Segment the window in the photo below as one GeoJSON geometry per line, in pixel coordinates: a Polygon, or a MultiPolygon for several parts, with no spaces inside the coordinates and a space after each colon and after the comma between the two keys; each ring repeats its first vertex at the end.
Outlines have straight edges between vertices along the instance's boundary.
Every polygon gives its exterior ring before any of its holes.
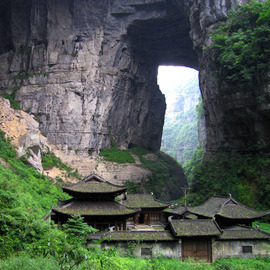
{"type": "Polygon", "coordinates": [[[152,249],[150,248],[143,248],[142,246],[141,251],[141,256],[152,256],[152,249]]]}
{"type": "Polygon", "coordinates": [[[252,253],[252,246],[242,246],[242,252],[245,253],[252,253]]]}
{"type": "Polygon", "coordinates": [[[134,217],[132,217],[134,216],[130,217],[126,220],[129,222],[133,222],[134,221],[134,217]]]}
{"type": "Polygon", "coordinates": [[[150,221],[160,221],[160,214],[158,213],[150,213],[150,221]]]}

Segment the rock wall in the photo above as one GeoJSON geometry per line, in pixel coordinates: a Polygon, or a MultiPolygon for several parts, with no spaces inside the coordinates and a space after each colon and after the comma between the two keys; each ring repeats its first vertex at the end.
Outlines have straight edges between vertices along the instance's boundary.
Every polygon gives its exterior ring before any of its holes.
{"type": "Polygon", "coordinates": [[[186,1],[186,8],[189,18],[191,26],[191,30],[190,34],[193,41],[194,48],[198,56],[200,75],[200,87],[202,95],[204,107],[206,135],[206,148],[208,155],[220,151],[234,151],[244,153],[259,149],[264,151],[269,152],[270,148],[269,130],[270,116],[270,87],[265,86],[248,91],[230,86],[225,88],[220,86],[223,84],[216,75],[217,68],[208,50],[203,49],[211,44],[211,33],[225,18],[229,9],[234,9],[237,4],[243,4],[248,1],[241,0],[237,1],[226,0],[222,1],[196,1],[186,1]],[[259,99],[264,96],[264,101],[259,99]]]}
{"type": "MultiPolygon", "coordinates": [[[[200,84],[205,107],[207,142],[207,151],[216,151],[222,148],[231,149],[242,149],[247,142],[243,143],[239,128],[245,132],[244,136],[252,138],[252,143],[257,143],[258,139],[248,127],[250,123],[238,118],[236,111],[230,109],[242,107],[242,116],[246,112],[240,93],[236,103],[232,102],[235,96],[227,97],[221,96],[217,82],[213,82],[212,77],[214,68],[210,58],[202,48],[210,43],[209,32],[226,16],[228,9],[233,8],[238,1],[234,0],[208,0],[204,1],[194,0],[107,0],[1,0],[0,8],[0,92],[14,92],[23,110],[30,112],[39,119],[40,128],[51,143],[75,150],[83,155],[87,155],[109,146],[114,139],[118,147],[124,148],[135,146],[158,150],[160,146],[165,108],[165,100],[157,85],[157,69],[159,64],[186,65],[200,70],[200,84]],[[230,107],[229,121],[227,121],[228,106],[230,107]]],[[[259,132],[264,126],[264,121],[258,116],[260,124],[259,132]]],[[[269,130],[264,129],[264,135],[269,134],[269,130]]],[[[257,128],[258,121],[252,121],[257,128]]],[[[260,144],[267,144],[264,139],[260,144]]]]}

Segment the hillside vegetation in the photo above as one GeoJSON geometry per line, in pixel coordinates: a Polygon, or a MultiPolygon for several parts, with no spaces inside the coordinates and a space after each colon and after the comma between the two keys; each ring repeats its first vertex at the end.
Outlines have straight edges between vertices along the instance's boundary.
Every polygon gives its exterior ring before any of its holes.
{"type": "Polygon", "coordinates": [[[148,179],[142,179],[141,183],[138,184],[129,179],[127,179],[126,183],[129,187],[129,192],[138,193],[154,193],[155,197],[164,200],[175,200],[182,196],[181,186],[183,186],[187,184],[183,169],[179,163],[168,155],[162,152],[152,152],[148,150],[140,148],[133,148],[126,150],[120,150],[115,145],[110,148],[101,150],[100,155],[104,157],[105,160],[120,163],[135,163],[134,155],[138,158],[141,164],[139,166],[150,170],[151,174],[148,179]]]}
{"type": "MultiPolygon", "coordinates": [[[[250,260],[236,259],[220,260],[212,265],[206,265],[202,263],[184,263],[176,259],[155,258],[155,259],[146,259],[133,258],[130,254],[125,257],[120,257],[117,250],[112,249],[108,250],[103,250],[94,245],[88,248],[84,246],[87,235],[95,231],[93,228],[85,224],[80,216],[74,216],[63,229],[58,229],[48,221],[43,220],[42,216],[47,213],[51,205],[55,205],[58,198],[67,199],[66,195],[56,186],[52,184],[52,180],[40,174],[32,168],[27,165],[24,158],[17,159],[15,150],[1,131],[0,136],[0,229],[0,269],[40,270],[75,269],[109,269],[113,270],[117,269],[158,269],[162,270],[169,269],[225,269],[221,267],[236,267],[240,266],[244,269],[254,269],[258,267],[261,269],[268,269],[270,262],[266,257],[265,259],[259,258],[250,260]]],[[[142,150],[131,150],[143,159],[141,155],[146,153],[142,150]]]]}
{"type": "MultiPolygon", "coordinates": [[[[262,88],[268,83],[267,79],[270,68],[270,1],[259,3],[255,1],[251,2],[240,7],[230,13],[227,21],[222,24],[213,34],[213,45],[208,48],[211,52],[216,62],[218,68],[217,73],[224,85],[229,84],[233,84],[236,89],[241,88],[247,90],[251,88],[258,87],[262,88]]],[[[244,153],[218,153],[207,160],[203,160],[204,150],[198,149],[189,163],[185,165],[185,169],[191,189],[189,196],[189,201],[197,204],[201,203],[214,194],[228,195],[230,193],[237,199],[246,205],[262,209],[270,209],[270,158],[268,153],[263,151],[254,144],[244,153]]],[[[260,96],[261,101],[267,103],[267,96],[260,96]]]]}
{"type": "Polygon", "coordinates": [[[253,1],[240,7],[240,6],[235,10],[230,12],[227,21],[222,24],[213,34],[213,44],[210,48],[213,56],[216,60],[219,69],[218,74],[222,82],[226,85],[226,83],[233,85],[238,88],[246,89],[247,90],[256,87],[261,87],[269,81],[267,78],[269,78],[268,73],[270,69],[270,2],[269,0],[259,4],[257,1],[253,1]]]}

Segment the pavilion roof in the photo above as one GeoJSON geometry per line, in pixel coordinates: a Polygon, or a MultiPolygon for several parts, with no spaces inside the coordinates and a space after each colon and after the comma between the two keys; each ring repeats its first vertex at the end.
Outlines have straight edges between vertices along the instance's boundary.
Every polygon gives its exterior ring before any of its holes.
{"type": "Polygon", "coordinates": [[[114,231],[104,232],[98,233],[94,235],[91,235],[89,239],[95,240],[97,239],[104,238],[104,241],[156,241],[174,241],[176,240],[171,232],[172,231],[165,230],[167,231],[114,231]]]}
{"type": "Polygon", "coordinates": [[[129,207],[148,208],[166,208],[170,205],[169,204],[161,202],[155,199],[153,195],[151,194],[126,194],[126,199],[121,201],[122,204],[129,207]]]}
{"type": "Polygon", "coordinates": [[[227,218],[234,219],[254,219],[262,217],[270,214],[270,211],[261,211],[247,207],[237,201],[230,196],[226,197],[220,196],[214,196],[209,199],[203,204],[199,206],[195,207],[189,207],[187,208],[189,212],[196,215],[200,215],[206,217],[212,218],[217,215],[227,218]]]}
{"type": "Polygon", "coordinates": [[[163,211],[165,212],[172,213],[170,214],[180,215],[180,216],[184,215],[184,214],[189,212],[187,208],[188,207],[183,206],[179,206],[175,208],[168,208],[165,210],[163,211]]]}
{"type": "Polygon", "coordinates": [[[246,239],[244,240],[253,239],[270,239],[270,234],[260,230],[256,228],[247,227],[239,226],[233,226],[222,230],[222,234],[219,237],[220,240],[235,240],[246,239]]]}
{"type": "Polygon", "coordinates": [[[184,219],[172,219],[169,221],[173,232],[175,236],[180,237],[184,237],[205,236],[216,236],[221,234],[221,231],[219,227],[215,221],[211,219],[198,219],[194,220],[184,219]]]}
{"type": "Polygon", "coordinates": [[[135,208],[130,208],[120,204],[120,203],[112,201],[95,201],[97,202],[89,201],[75,201],[75,200],[61,207],[53,207],[52,210],[54,212],[70,215],[94,216],[109,216],[130,215],[136,213],[141,209],[135,208]]]}
{"type": "Polygon", "coordinates": [[[120,194],[126,191],[127,187],[126,186],[122,186],[111,183],[98,176],[94,174],[92,174],[74,184],[67,186],[63,187],[63,191],[67,192],[92,193],[96,194],[99,193],[99,194],[104,193],[120,193],[120,194]]]}

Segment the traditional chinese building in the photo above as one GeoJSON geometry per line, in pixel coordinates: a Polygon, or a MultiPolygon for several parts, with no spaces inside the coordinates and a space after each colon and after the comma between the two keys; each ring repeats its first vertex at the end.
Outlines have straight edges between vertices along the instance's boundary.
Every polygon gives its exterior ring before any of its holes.
{"type": "Polygon", "coordinates": [[[266,246],[269,246],[270,235],[257,229],[252,228],[252,222],[269,214],[269,211],[259,211],[245,206],[237,201],[231,196],[213,196],[207,200],[204,204],[196,207],[179,207],[175,209],[166,209],[167,215],[171,215],[169,224],[175,236],[182,239],[182,259],[186,259],[187,257],[191,257],[199,259],[203,259],[210,262],[220,257],[234,256],[243,257],[250,257],[262,254],[268,254],[266,246]]]}
{"type": "MultiPolygon", "coordinates": [[[[119,247],[123,250],[128,249],[128,242],[132,241],[136,241],[137,245],[134,251],[134,256],[149,257],[153,257],[161,255],[165,257],[172,257],[184,260],[191,257],[196,260],[204,260],[207,262],[212,262],[223,257],[236,257],[249,258],[257,256],[270,256],[270,234],[262,231],[258,228],[252,228],[251,223],[261,217],[268,215],[270,211],[259,211],[247,207],[241,204],[232,197],[213,196],[202,205],[195,207],[179,207],[175,209],[165,209],[163,214],[168,216],[167,226],[165,231],[140,231],[140,228],[135,231],[108,231],[100,233],[91,239],[103,237],[102,247],[119,247]]],[[[134,195],[130,194],[126,199],[125,205],[141,207],[143,209],[147,200],[152,195],[142,196],[134,195]]],[[[135,216],[135,221],[138,222],[139,211],[135,216]]],[[[155,201],[153,198],[149,200],[149,205],[155,201]]],[[[147,207],[145,207],[145,213],[149,213],[147,207]]]]}
{"type": "Polygon", "coordinates": [[[51,219],[58,223],[65,223],[73,215],[81,215],[87,223],[100,231],[98,234],[90,236],[89,240],[103,238],[102,247],[111,247],[120,248],[124,252],[128,250],[130,240],[138,243],[134,251],[134,256],[152,257],[161,255],[185,260],[190,257],[196,259],[212,262],[221,257],[239,257],[270,256],[270,234],[269,234],[251,226],[253,221],[270,214],[270,211],[259,211],[245,206],[237,201],[231,196],[213,196],[200,206],[194,207],[178,207],[174,209],[170,208],[168,204],[156,200],[152,194],[126,194],[127,187],[113,184],[94,174],[92,174],[77,183],[63,188],[72,198],[68,200],[58,202],[58,206],[51,209],[51,219]],[[118,202],[114,201],[120,194],[124,198],[118,202]],[[154,229],[157,224],[161,225],[158,230],[154,229]],[[131,222],[135,226],[128,226],[131,222]]]}
{"type": "Polygon", "coordinates": [[[123,205],[115,201],[115,198],[119,195],[124,193],[127,189],[127,187],[113,184],[94,174],[92,174],[73,185],[63,187],[63,191],[64,191],[74,198],[64,201],[59,201],[57,207],[52,207],[51,212],[51,219],[58,223],[66,223],[68,219],[73,215],[81,215],[88,224],[99,230],[103,230],[113,226],[117,230],[126,230],[126,222],[128,218],[132,217],[140,211],[140,209],[123,205]]]}
{"type": "Polygon", "coordinates": [[[151,225],[158,224],[162,224],[167,223],[166,219],[164,222],[163,214],[163,210],[170,206],[170,204],[166,204],[155,199],[153,194],[126,194],[125,199],[121,201],[122,204],[128,207],[135,208],[139,208],[141,209],[137,214],[130,218],[129,217],[129,222],[134,222],[134,224],[138,225],[142,224],[146,225],[147,224],[151,225]]]}
{"type": "Polygon", "coordinates": [[[211,219],[215,219],[220,228],[225,228],[239,224],[251,226],[253,222],[259,218],[263,217],[270,214],[270,211],[261,211],[257,210],[247,207],[236,200],[231,196],[217,196],[215,195],[210,198],[203,204],[199,206],[195,207],[180,207],[175,209],[171,209],[166,212],[172,213],[175,218],[186,219],[211,219]]]}

